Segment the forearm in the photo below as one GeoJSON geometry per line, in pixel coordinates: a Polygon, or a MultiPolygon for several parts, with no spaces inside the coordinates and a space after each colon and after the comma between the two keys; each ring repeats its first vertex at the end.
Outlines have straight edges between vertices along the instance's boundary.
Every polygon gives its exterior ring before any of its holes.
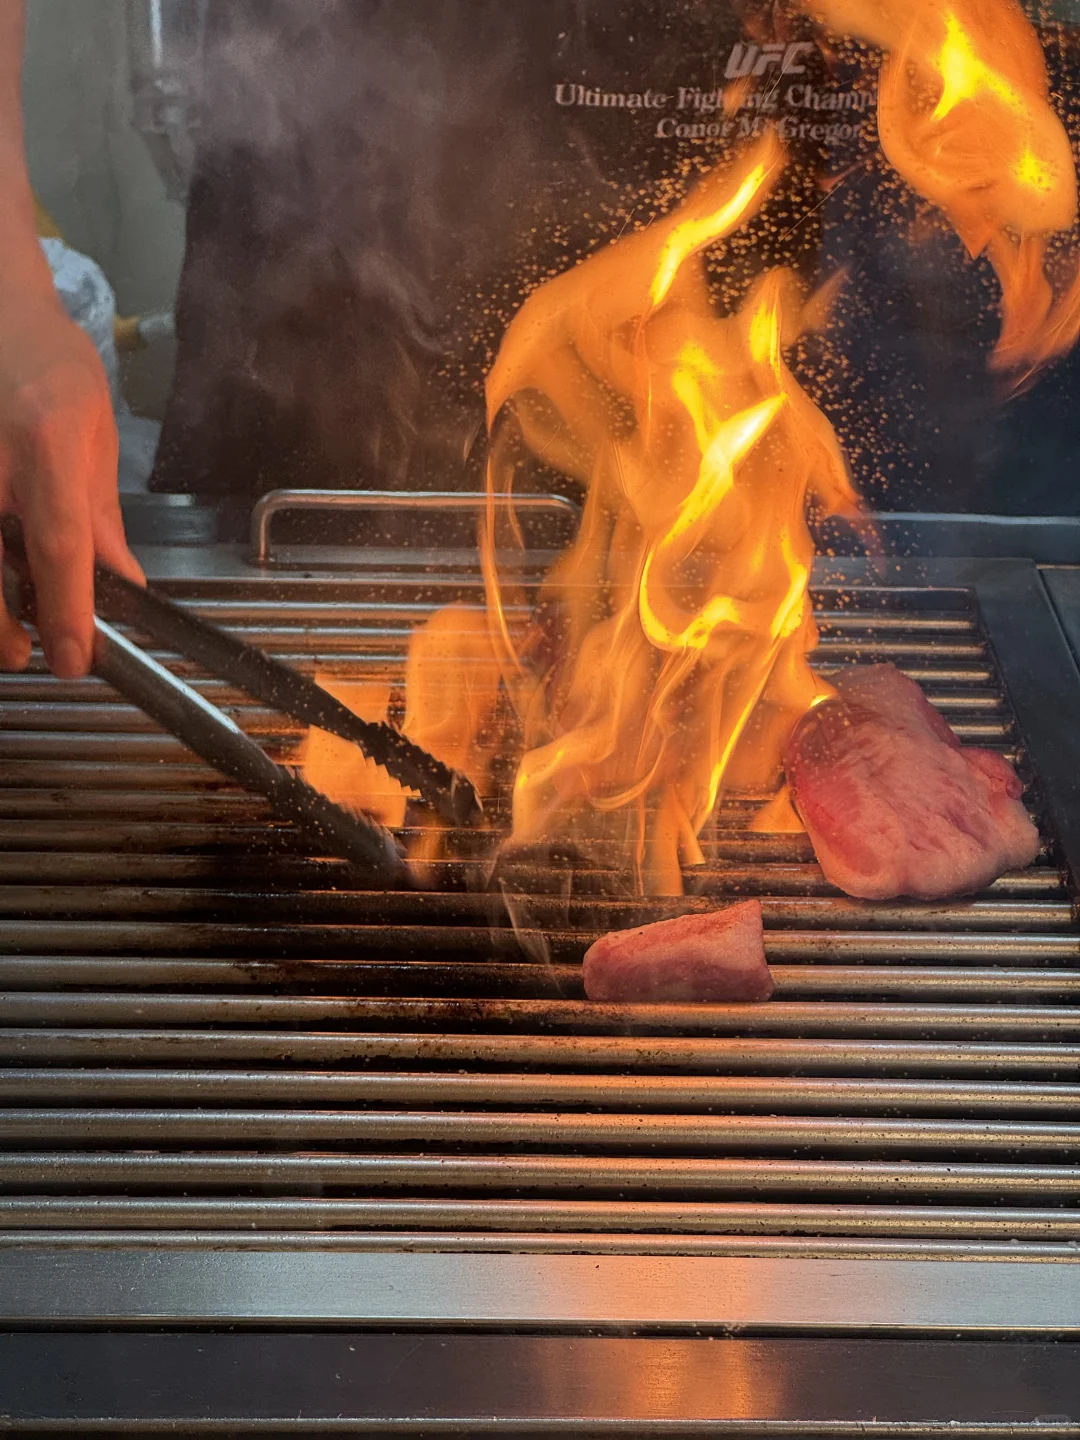
{"type": "Polygon", "coordinates": [[[10,300],[52,295],[51,279],[37,239],[33,199],[26,164],[21,95],[21,77],[25,30],[25,0],[0,0],[0,297],[10,300]]]}

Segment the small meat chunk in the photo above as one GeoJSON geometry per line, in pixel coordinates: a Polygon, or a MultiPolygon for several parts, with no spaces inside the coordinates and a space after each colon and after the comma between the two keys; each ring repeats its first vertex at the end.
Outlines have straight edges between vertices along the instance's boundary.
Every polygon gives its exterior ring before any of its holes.
{"type": "Polygon", "coordinates": [[[793,798],[827,880],[850,895],[875,901],[904,896],[931,900],[979,891],[1009,869],[1030,865],[1039,850],[1039,835],[1022,802],[1022,784],[1009,762],[992,751],[962,747],[951,729],[926,699],[919,686],[889,664],[846,669],[834,680],[839,694],[811,710],[795,730],[784,758],[793,798]]]}
{"type": "Polygon", "coordinates": [[[647,1003],[732,1002],[767,1001],[774,985],[765,958],[761,904],[755,899],[704,914],[691,914],[626,931],[609,933],[593,944],[584,958],[584,981],[587,998],[594,1001],[618,1001],[647,1003]]]}

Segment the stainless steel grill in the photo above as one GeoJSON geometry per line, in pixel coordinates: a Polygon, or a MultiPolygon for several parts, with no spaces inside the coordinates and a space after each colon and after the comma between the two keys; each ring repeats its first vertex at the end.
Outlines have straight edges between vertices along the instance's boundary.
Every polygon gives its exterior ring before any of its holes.
{"type": "MultiPolygon", "coordinates": [[[[296,839],[98,682],[61,683],[41,671],[0,680],[0,1103],[0,1223],[9,1244],[34,1234],[128,1244],[135,1234],[173,1243],[208,1232],[255,1232],[265,1245],[328,1230],[374,1246],[391,1237],[427,1248],[596,1248],[762,1254],[996,1253],[1005,1244],[1070,1258],[1080,1233],[1079,939],[1058,836],[987,631],[977,584],[911,586],[903,576],[820,588],[821,665],[891,658],[917,679],[963,739],[1002,750],[1020,763],[1047,840],[1040,861],[975,898],[941,904],[853,902],[827,887],[804,837],[753,835],[743,805],[730,805],[705,841],[706,867],[689,872],[686,902],[633,900],[614,871],[577,874],[540,864],[506,870],[503,893],[482,889],[496,836],[461,835],[423,893],[374,892],[344,863],[306,857],[296,839]],[[582,999],[579,958],[596,934],[745,893],[762,896],[777,996],[767,1007],[595,1006],[582,999]]],[[[409,629],[449,599],[476,595],[476,577],[406,569],[386,575],[329,580],[193,578],[170,587],[198,610],[295,664],[400,679],[409,629]]],[[[297,737],[282,720],[203,678],[198,684],[282,755],[297,737]]]]}
{"type": "MultiPolygon", "coordinates": [[[[415,1384],[439,1433],[591,1433],[593,1422],[638,1435],[675,1416],[688,1434],[770,1430],[847,1434],[931,1418],[968,1419],[982,1436],[987,1416],[1027,1412],[1029,1389],[1055,1413],[1015,1433],[1068,1433],[1069,1359],[1036,1339],[1080,1332],[1080,965],[1072,885],[1080,857],[1080,678],[1050,600],[1069,596],[1068,576],[1009,561],[891,563],[886,574],[848,560],[818,567],[822,667],[888,657],[918,680],[964,740],[1000,749],[1018,762],[1046,843],[1036,864],[973,898],[941,904],[854,902],[826,886],[805,838],[750,833],[746,803],[726,806],[681,902],[635,900],[618,872],[519,859],[489,881],[496,831],[457,834],[420,893],[381,892],[347,863],[308,856],[299,837],[201,765],[99,682],[59,683],[36,661],[27,675],[0,679],[0,1323],[53,1334],[0,1337],[0,1402],[44,1429],[342,1428],[378,1434],[419,1429],[415,1384]],[[749,893],[762,898],[777,997],[765,1007],[595,1006],[582,999],[579,958],[598,932],[749,893]],[[904,1384],[917,1335],[1026,1336],[1016,1368],[1002,1372],[993,1346],[950,1344],[949,1375],[965,1375],[963,1404],[925,1386],[909,1405],[904,1384]],[[257,1335],[261,1327],[348,1327],[363,1374],[386,1372],[377,1394],[358,1384],[332,1337],[257,1335]],[[821,1399],[814,1376],[839,1364],[863,1376],[867,1399],[821,1399]],[[685,1332],[780,1334],[700,1352],[685,1332]],[[248,1328],[207,1348],[188,1326],[248,1328]],[[371,1335],[361,1330],[436,1329],[438,1341],[371,1335]],[[629,1330],[637,1341],[582,1337],[629,1330]],[[39,1395],[35,1373],[61,1377],[39,1395]]],[[[410,628],[448,600],[480,600],[480,579],[465,558],[371,554],[363,571],[255,572],[229,550],[146,552],[149,572],[186,603],[298,665],[400,680],[410,628]]],[[[282,757],[299,738],[282,720],[184,665],[177,667],[282,757]]]]}

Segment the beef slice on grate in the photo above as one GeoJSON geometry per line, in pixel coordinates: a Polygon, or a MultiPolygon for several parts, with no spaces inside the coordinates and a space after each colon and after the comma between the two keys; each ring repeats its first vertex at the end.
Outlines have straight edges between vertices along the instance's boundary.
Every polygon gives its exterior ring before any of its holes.
{"type": "Polygon", "coordinates": [[[765,959],[761,904],[755,899],[703,914],[691,914],[629,930],[609,933],[593,944],[584,958],[584,986],[589,1000],[661,1003],[767,1001],[774,987],[765,959]]]}
{"type": "Polygon", "coordinates": [[[876,900],[905,896],[929,900],[979,891],[1009,869],[1031,864],[1039,849],[1039,835],[1022,802],[1022,785],[1011,765],[999,753],[963,747],[917,685],[890,664],[848,668],[836,678],[837,695],[810,711],[793,733],[784,759],[793,797],[827,880],[854,897],[876,900]]]}

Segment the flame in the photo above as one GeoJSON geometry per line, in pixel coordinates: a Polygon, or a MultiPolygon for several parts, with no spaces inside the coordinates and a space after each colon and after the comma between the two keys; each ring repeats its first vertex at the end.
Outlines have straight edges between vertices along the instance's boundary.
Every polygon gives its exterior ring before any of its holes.
{"type": "MultiPolygon", "coordinates": [[[[366,812],[388,827],[397,828],[403,826],[408,802],[412,795],[373,761],[366,757],[355,744],[315,727],[306,733],[295,759],[306,781],[333,801],[349,809],[366,812]]],[[[386,718],[390,699],[390,681],[369,680],[357,681],[316,674],[318,684],[363,719],[378,723],[386,718]]]]}
{"type": "Polygon", "coordinates": [[[500,690],[500,668],[490,642],[486,614],[480,609],[454,604],[439,611],[411,635],[406,674],[407,707],[403,729],[409,738],[447,765],[466,775],[481,792],[486,788],[493,754],[492,737],[484,735],[493,720],[500,690]]]}
{"type": "Polygon", "coordinates": [[[806,661],[817,640],[807,592],[814,550],[804,511],[811,496],[829,513],[855,514],[857,504],[835,434],[790,373],[784,352],[825,308],[822,296],[807,304],[790,272],[776,270],[761,276],[737,312],[720,318],[712,306],[702,252],[745,224],[767,199],[785,163],[779,140],[770,133],[735,168],[709,177],[673,215],[601,251],[533,293],[509,327],[486,388],[492,439],[482,551],[488,606],[486,636],[518,715],[526,746],[514,786],[514,840],[524,844],[565,835],[620,840],[628,846],[642,883],[657,893],[681,889],[680,860],[700,861],[698,837],[731,777],[764,797],[778,789],[782,746],[796,720],[829,691],[806,661]],[[555,621],[546,665],[517,647],[508,614],[527,599],[497,563],[522,542],[493,497],[512,494],[515,474],[529,453],[577,478],[588,492],[577,541],[547,577],[540,610],[555,621]]]}
{"type": "MultiPolygon", "coordinates": [[[[497,737],[492,729],[500,691],[500,669],[489,642],[487,617],[482,609],[455,604],[439,611],[411,634],[406,673],[407,707],[403,731],[444,763],[467,775],[481,791],[488,785],[497,737]]],[[[408,802],[419,797],[399,784],[351,743],[313,726],[305,735],[294,759],[308,783],[345,808],[366,812],[393,829],[404,826],[408,802]]],[[[317,673],[316,682],[362,718],[375,722],[387,719],[391,695],[390,681],[345,679],[317,673]]],[[[409,862],[418,880],[437,875],[427,867],[443,855],[443,825],[433,816],[409,845],[409,862]]]]}
{"type": "Polygon", "coordinates": [[[789,786],[785,784],[770,801],[759,809],[752,819],[749,827],[752,832],[774,834],[785,833],[790,834],[805,833],[805,828],[794,806],[789,786]]]}
{"type": "Polygon", "coordinates": [[[661,252],[660,261],[650,289],[650,298],[654,308],[662,304],[669,294],[680,269],[691,256],[727,235],[741,223],[751,205],[761,193],[769,174],[769,168],[764,160],[757,163],[730,198],[725,199],[714,213],[687,219],[670,231],[661,252]]]}
{"type": "MultiPolygon", "coordinates": [[[[801,829],[780,773],[783,749],[796,721],[833,692],[808,664],[818,639],[808,593],[814,551],[806,505],[858,521],[858,505],[833,428],[797,383],[785,359],[795,341],[826,317],[838,277],[807,300],[790,272],[777,268],[759,277],[736,310],[721,316],[713,308],[704,255],[751,221],[772,194],[786,157],[772,130],[729,169],[712,174],[670,216],[606,247],[532,293],[509,327],[487,382],[488,504],[480,540],[486,609],[450,605],[413,635],[408,661],[406,733],[490,794],[504,693],[516,716],[523,750],[513,789],[514,843],[565,838],[626,846],[641,884],[658,894],[681,891],[681,865],[702,860],[700,834],[724,794],[734,791],[765,801],[754,828],[801,829]],[[577,481],[587,497],[577,539],[545,579],[538,604],[524,582],[524,540],[510,505],[517,475],[534,460],[577,481]]],[[[1067,136],[1051,105],[1043,52],[1017,0],[800,0],[820,20],[885,50],[879,89],[879,134],[885,155],[908,184],[945,214],[972,256],[987,255],[1001,281],[1002,328],[992,362],[1016,390],[1080,335],[1080,275],[1057,296],[1046,271],[1048,240],[1077,221],[1077,180],[1067,136]]],[[[314,732],[308,742],[309,779],[335,794],[334,756],[314,732]]],[[[737,109],[745,92],[734,88],[725,103],[737,109]]]]}
{"type": "Polygon", "coordinates": [[[1046,363],[1069,350],[1080,333],[1080,274],[1056,299],[1045,269],[1048,236],[1072,229],[1077,217],[1077,179],[1068,137],[1051,104],[1045,62],[1035,30],[1015,0],[806,0],[805,7],[833,30],[859,36],[886,51],[879,84],[878,129],[885,156],[912,188],[943,211],[972,257],[987,253],[1001,284],[1002,331],[991,362],[1013,391],[1023,388],[1046,363]]]}

